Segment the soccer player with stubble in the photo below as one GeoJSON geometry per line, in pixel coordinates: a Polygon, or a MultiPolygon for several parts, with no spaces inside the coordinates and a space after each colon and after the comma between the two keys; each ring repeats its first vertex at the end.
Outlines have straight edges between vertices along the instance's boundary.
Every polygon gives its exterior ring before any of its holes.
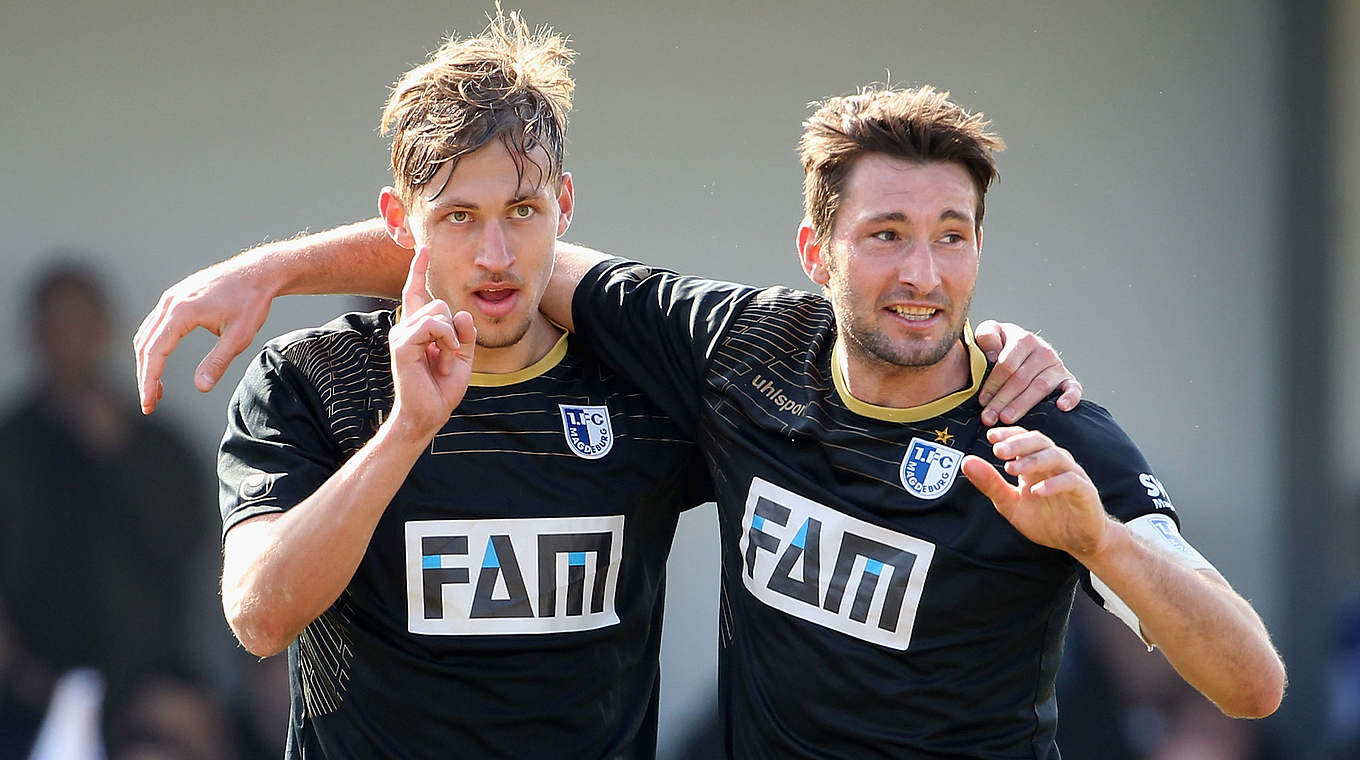
{"type": "MultiPolygon", "coordinates": [[[[1169,659],[1184,677],[1229,715],[1254,717],[1273,713],[1284,692],[1284,669],[1254,611],[1179,534],[1175,507],[1145,460],[1104,409],[1085,401],[1068,415],[1056,395],[1002,428],[980,399],[991,364],[966,323],[981,251],[984,200],[1001,144],[984,121],[927,88],[876,91],[826,100],[808,122],[801,145],[808,215],[797,238],[804,269],[824,295],[742,286],[689,277],[563,247],[543,308],[650,396],[702,449],[717,493],[723,553],[720,693],[729,753],[735,757],[1057,757],[1054,682],[1072,596],[1079,585],[1169,659]]],[[[144,398],[155,401],[164,354],[192,326],[252,321],[224,295],[310,270],[312,290],[330,287],[316,265],[366,233],[350,230],[350,242],[324,245],[297,258],[269,253],[212,270],[171,290],[138,336],[144,398]]],[[[382,291],[402,257],[379,252],[387,274],[345,270],[348,286],[382,291]]]]}

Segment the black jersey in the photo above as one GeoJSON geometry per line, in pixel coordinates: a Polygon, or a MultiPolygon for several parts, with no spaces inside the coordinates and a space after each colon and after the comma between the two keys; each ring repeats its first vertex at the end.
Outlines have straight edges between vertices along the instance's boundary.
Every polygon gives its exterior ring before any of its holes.
{"type": "MultiPolygon", "coordinates": [[[[1054,685],[1074,589],[1087,573],[1069,555],[1025,540],[960,473],[961,458],[970,452],[998,464],[985,438],[976,396],[988,367],[968,334],[972,385],[936,402],[910,409],[875,407],[851,398],[837,374],[834,316],[825,298],[782,288],[756,289],[677,275],[637,265],[606,262],[591,271],[574,296],[575,329],[606,361],[649,392],[701,444],[716,486],[722,548],[720,690],[728,749],[735,758],[850,757],[1056,758],[1054,685]]],[[[1020,421],[1072,451],[1098,487],[1107,511],[1123,521],[1160,510],[1172,513],[1142,456],[1105,410],[1087,401],[1066,415],[1049,398],[1020,421]]]]}
{"type": "MultiPolygon", "coordinates": [[[[340,598],[288,647],[292,705],[288,757],[481,757],[647,758],[655,755],[664,569],[680,510],[711,499],[707,476],[693,444],[651,401],[600,365],[585,348],[564,336],[542,361],[509,376],[475,374],[463,400],[413,468],[378,523],[362,561],[340,598]]],[[[393,313],[349,314],[323,327],[293,333],[271,342],[248,370],[231,403],[219,464],[224,531],[250,516],[289,509],[311,494],[373,435],[394,401],[387,340],[393,313]]]]}

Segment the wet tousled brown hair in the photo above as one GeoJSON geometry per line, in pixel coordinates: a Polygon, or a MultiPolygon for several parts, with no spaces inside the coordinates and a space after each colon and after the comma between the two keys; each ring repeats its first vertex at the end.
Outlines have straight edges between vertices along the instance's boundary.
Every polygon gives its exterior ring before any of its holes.
{"type": "Polygon", "coordinates": [[[804,207],[819,241],[824,243],[831,233],[846,179],[856,160],[865,153],[879,153],[913,162],[956,162],[963,166],[973,181],[977,196],[976,225],[982,226],[985,192],[998,175],[993,154],[1005,149],[1004,142],[997,135],[988,131],[990,124],[981,113],[971,113],[948,100],[949,95],[928,85],[912,89],[865,89],[853,95],[833,97],[810,105],[817,109],[805,123],[798,150],[804,169],[804,207]]]}
{"type": "MultiPolygon", "coordinates": [[[[564,38],[543,26],[531,31],[517,12],[505,15],[498,6],[486,29],[477,36],[461,39],[450,38],[425,61],[405,74],[394,84],[380,121],[381,134],[392,134],[391,165],[398,195],[408,204],[445,163],[452,163],[499,138],[515,159],[521,182],[530,163],[540,171],[537,185],[561,180],[566,123],[574,87],[568,68],[575,55],[564,38]],[[533,154],[540,145],[547,152],[548,166],[540,165],[533,154]]],[[[423,193],[428,199],[438,195],[442,187],[423,193]]]]}

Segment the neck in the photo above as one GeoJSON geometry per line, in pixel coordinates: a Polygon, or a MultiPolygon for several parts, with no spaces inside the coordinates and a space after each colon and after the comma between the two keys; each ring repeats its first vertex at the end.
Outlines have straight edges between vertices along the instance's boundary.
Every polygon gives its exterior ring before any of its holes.
{"type": "Polygon", "coordinates": [[[517,372],[530,366],[541,359],[550,351],[564,331],[552,323],[541,314],[536,312],[529,328],[519,340],[507,346],[491,348],[479,345],[475,348],[472,371],[481,374],[501,374],[517,372]]]}
{"type": "Polygon", "coordinates": [[[844,336],[838,336],[837,358],[840,362],[839,369],[847,390],[854,399],[867,404],[886,408],[903,409],[925,405],[968,387],[972,383],[971,360],[969,348],[960,341],[955,343],[943,360],[933,364],[921,366],[901,366],[892,364],[849,348],[851,344],[844,336]]]}

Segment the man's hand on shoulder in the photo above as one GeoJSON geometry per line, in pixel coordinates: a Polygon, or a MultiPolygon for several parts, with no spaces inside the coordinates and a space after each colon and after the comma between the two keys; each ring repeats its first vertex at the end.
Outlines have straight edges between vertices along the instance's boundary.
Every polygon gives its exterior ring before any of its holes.
{"type": "Polygon", "coordinates": [[[979,400],[983,405],[982,422],[988,426],[1014,423],[1057,388],[1063,391],[1056,404],[1062,411],[1070,411],[1076,407],[1082,396],[1082,385],[1065,366],[1056,350],[1039,336],[1015,324],[986,320],[978,324],[974,334],[977,345],[994,365],[979,393],[979,400]]]}
{"type": "Polygon", "coordinates": [[[137,384],[142,412],[150,415],[164,394],[162,378],[167,358],[176,348],[180,340],[199,326],[218,336],[218,341],[196,368],[194,382],[199,391],[208,392],[220,380],[232,360],[247,348],[266,320],[275,293],[267,284],[250,254],[243,254],[194,273],[165,290],[156,306],[144,319],[134,336],[137,384]]]}

